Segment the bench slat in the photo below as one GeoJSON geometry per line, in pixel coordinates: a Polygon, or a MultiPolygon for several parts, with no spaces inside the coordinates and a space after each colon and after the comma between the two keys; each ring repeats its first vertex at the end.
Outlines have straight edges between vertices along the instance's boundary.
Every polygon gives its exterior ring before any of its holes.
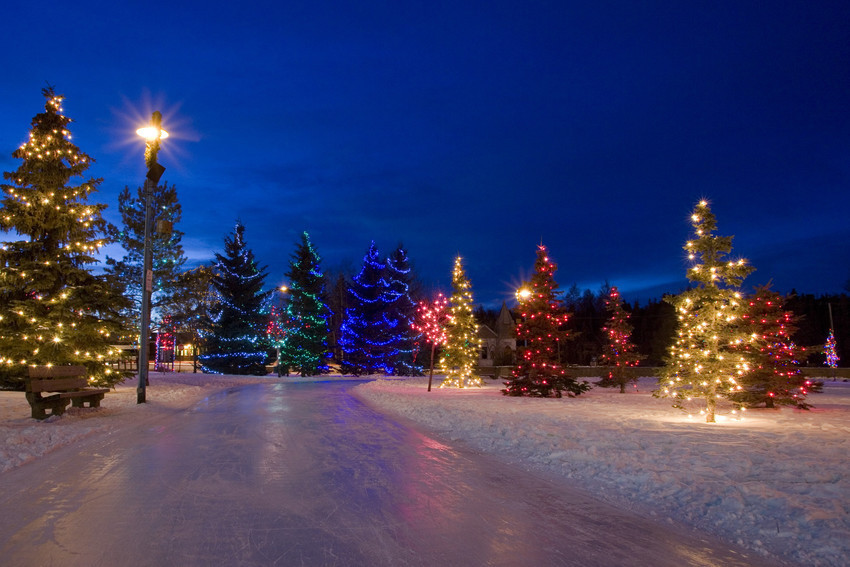
{"type": "Polygon", "coordinates": [[[85,378],[58,378],[54,379],[30,380],[27,385],[28,391],[35,392],[53,392],[83,388],[89,384],[85,378]]]}
{"type": "Polygon", "coordinates": [[[29,367],[29,378],[50,378],[76,376],[84,376],[89,372],[85,366],[77,365],[75,366],[37,366],[29,367]]]}
{"type": "Polygon", "coordinates": [[[84,397],[88,396],[108,393],[110,391],[107,389],[94,389],[90,390],[85,390],[66,392],[62,392],[57,395],[61,398],[65,398],[84,397]]]}

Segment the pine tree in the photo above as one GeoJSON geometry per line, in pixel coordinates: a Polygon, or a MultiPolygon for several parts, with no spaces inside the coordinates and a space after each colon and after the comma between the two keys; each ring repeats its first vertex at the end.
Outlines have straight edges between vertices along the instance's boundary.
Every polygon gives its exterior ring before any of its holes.
{"type": "Polygon", "coordinates": [[[70,141],[69,124],[72,120],[62,114],[63,95],[56,95],[52,87],[41,91],[46,99],[45,112],[34,116],[28,140],[11,154],[22,162],[15,172],[4,172],[4,178],[12,183],[2,185],[4,196],[0,213],[0,229],[19,239],[2,242],[0,252],[0,382],[20,388],[30,365],[86,365],[92,383],[111,386],[123,378],[107,364],[120,359],[120,352],[111,345],[130,332],[120,314],[127,306],[118,283],[107,275],[94,275],[89,267],[97,262],[92,255],[108,242],[106,221],[102,218],[103,204],[90,204],[88,200],[102,180],[83,177],[93,160],[70,141]]]}
{"type": "MultiPolygon", "coordinates": [[[[151,303],[151,310],[161,316],[177,309],[175,297],[183,294],[179,288],[183,267],[186,261],[181,242],[184,233],[172,227],[182,219],[182,208],[178,200],[176,187],[164,184],[153,188],[151,196],[151,226],[161,228],[151,231],[151,243],[153,280],[151,303]]],[[[113,227],[112,235],[127,252],[120,261],[107,256],[107,272],[113,274],[125,287],[127,295],[132,298],[134,307],[129,315],[131,320],[138,322],[140,318],[142,291],[142,268],[144,253],[145,211],[146,201],[143,189],[139,188],[133,196],[128,186],[119,195],[119,209],[124,227],[119,231],[113,227]]]]}
{"type": "Polygon", "coordinates": [[[668,298],[676,310],[678,318],[677,334],[659,381],[660,389],[653,394],[662,397],[672,397],[676,400],[674,407],[685,409],[683,403],[692,399],[704,400],[706,420],[709,424],[715,422],[716,404],[719,399],[728,399],[743,388],[739,380],[750,370],[747,358],[740,347],[748,338],[742,331],[741,318],[746,310],[746,304],[739,290],[742,280],[754,270],[742,259],[733,262],[727,258],[732,248],[732,237],[715,236],[716,219],[705,200],[696,205],[691,217],[694,234],[684,247],[693,264],[686,276],[697,285],[678,295],[668,298]]]}
{"type": "Polygon", "coordinates": [[[452,286],[453,290],[449,300],[449,319],[446,325],[446,339],[441,360],[441,365],[446,376],[440,387],[462,388],[482,385],[481,378],[474,374],[480,351],[480,342],[478,336],[478,326],[474,318],[471,284],[463,268],[462,259],[459,255],[455,260],[453,271],[452,286]]]}
{"type": "Polygon", "coordinates": [[[568,335],[564,329],[569,316],[558,297],[558,286],[553,276],[558,266],[549,258],[546,246],[540,245],[537,251],[535,271],[525,292],[519,294],[521,319],[516,328],[518,344],[522,341],[525,345],[520,354],[520,358],[513,371],[513,378],[507,382],[502,394],[514,396],[561,397],[563,391],[571,398],[590,389],[590,385],[585,381],[579,381],[569,375],[561,359],[563,344],[568,335]]]}
{"type": "Polygon", "coordinates": [[[805,401],[807,393],[812,391],[813,384],[802,375],[799,359],[804,356],[804,350],[796,345],[791,338],[796,331],[796,318],[792,312],[784,310],[783,298],[767,286],[760,286],[747,301],[747,311],[742,315],[741,332],[750,339],[741,345],[750,364],[750,371],[739,379],[743,389],[731,395],[731,399],[745,407],[763,406],[769,408],[785,405],[792,405],[802,409],[810,407],[805,401]]]}
{"type": "Polygon", "coordinates": [[[266,275],[265,268],[258,266],[252,251],[247,246],[244,239],[244,226],[238,221],[231,236],[226,237],[224,254],[216,253],[212,281],[217,296],[210,311],[211,318],[209,335],[205,337],[205,354],[200,356],[203,372],[210,373],[246,375],[245,374],[265,375],[268,342],[265,334],[266,328],[268,303],[272,292],[263,290],[266,275]]]}
{"type": "Polygon", "coordinates": [[[387,365],[395,375],[407,376],[422,375],[422,366],[414,363],[415,347],[420,335],[413,326],[416,314],[416,305],[410,296],[411,278],[411,270],[406,250],[400,245],[387,259],[385,268],[387,287],[385,294],[386,300],[386,309],[384,317],[387,323],[387,328],[391,342],[389,346],[387,365]]]}
{"type": "Polygon", "coordinates": [[[824,353],[826,361],[826,365],[831,368],[837,368],[839,359],[837,352],[834,330],[831,327],[824,347],[824,353]]]}
{"type": "Polygon", "coordinates": [[[622,301],[618,290],[615,286],[610,288],[605,306],[608,317],[606,325],[603,329],[606,339],[604,350],[600,358],[602,364],[609,367],[608,375],[598,385],[605,387],[620,387],[620,393],[625,393],[625,387],[628,382],[637,382],[637,376],[629,376],[626,369],[637,366],[643,356],[636,352],[636,347],[631,341],[633,327],[629,322],[629,313],[623,308],[622,301]]]}
{"type": "Polygon", "coordinates": [[[343,354],[341,368],[344,373],[363,375],[392,372],[392,368],[387,366],[387,357],[392,341],[385,318],[387,282],[384,277],[385,264],[381,261],[377,247],[373,241],[364,259],[362,268],[358,275],[353,278],[348,287],[348,305],[340,333],[340,344],[343,354]]]}
{"type": "Polygon", "coordinates": [[[289,279],[288,299],[284,321],[284,335],[280,345],[280,363],[286,368],[292,368],[303,376],[311,376],[330,371],[325,361],[328,357],[328,322],[331,312],[323,300],[325,289],[325,278],[320,267],[320,258],[313,247],[308,234],[304,232],[290,262],[290,268],[286,275],[289,279]]]}

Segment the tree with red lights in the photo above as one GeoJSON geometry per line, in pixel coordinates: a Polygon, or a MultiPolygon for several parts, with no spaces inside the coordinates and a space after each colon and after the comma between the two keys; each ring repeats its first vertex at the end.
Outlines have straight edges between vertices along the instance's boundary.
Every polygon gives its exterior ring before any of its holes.
{"type": "Polygon", "coordinates": [[[428,391],[431,391],[435,354],[437,345],[442,345],[446,343],[447,339],[446,327],[448,323],[448,299],[440,292],[433,301],[422,300],[417,307],[416,319],[413,324],[413,328],[424,336],[426,341],[431,343],[431,353],[428,391]]]}
{"type": "Polygon", "coordinates": [[[629,322],[629,314],[623,307],[621,297],[616,286],[610,289],[606,302],[606,310],[609,317],[603,330],[606,340],[603,352],[600,357],[602,364],[609,366],[608,375],[599,382],[600,387],[620,387],[620,393],[625,393],[625,387],[628,382],[637,382],[637,377],[628,375],[627,368],[637,366],[643,356],[636,352],[636,347],[630,340],[633,327],[629,322]]]}
{"type": "Polygon", "coordinates": [[[816,385],[804,377],[799,366],[801,359],[805,358],[805,349],[797,346],[791,339],[797,329],[797,319],[792,312],[784,310],[784,299],[767,285],[756,289],[754,294],[747,300],[747,312],[742,316],[741,331],[751,339],[742,345],[750,365],[750,371],[740,379],[743,390],[732,395],[731,399],[745,407],[763,406],[769,408],[786,405],[792,405],[802,409],[811,407],[805,402],[807,394],[818,389],[816,385]]]}
{"type": "Polygon", "coordinates": [[[561,397],[565,391],[570,398],[587,391],[591,386],[585,381],[579,381],[569,376],[561,359],[563,343],[569,335],[564,328],[569,316],[558,296],[558,286],[553,277],[558,266],[550,259],[545,246],[539,245],[534,273],[529,284],[519,292],[521,319],[516,328],[518,342],[525,345],[520,354],[518,363],[513,370],[513,377],[502,391],[505,396],[561,397]]]}

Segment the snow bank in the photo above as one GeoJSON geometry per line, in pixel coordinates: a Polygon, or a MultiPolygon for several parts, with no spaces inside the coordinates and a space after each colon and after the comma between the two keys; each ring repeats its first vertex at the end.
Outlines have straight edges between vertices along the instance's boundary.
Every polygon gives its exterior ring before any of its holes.
{"type": "Polygon", "coordinates": [[[542,399],[504,397],[499,391],[502,383],[489,381],[483,389],[426,389],[427,379],[381,380],[357,386],[354,393],[378,409],[416,422],[448,439],[461,441],[478,450],[499,455],[532,468],[559,474],[604,500],[707,531],[762,554],[808,566],[845,566],[850,549],[850,440],[850,383],[826,381],[824,393],[810,397],[815,410],[749,410],[744,420],[711,424],[689,419],[666,400],[651,398],[654,378],[640,379],[638,390],[621,395],[615,390],[596,388],[578,398],[542,399]]]}

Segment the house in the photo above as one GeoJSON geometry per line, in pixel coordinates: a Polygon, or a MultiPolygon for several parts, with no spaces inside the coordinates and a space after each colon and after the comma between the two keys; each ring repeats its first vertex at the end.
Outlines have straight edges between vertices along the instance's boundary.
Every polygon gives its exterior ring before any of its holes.
{"type": "Polygon", "coordinates": [[[492,366],[512,366],[516,360],[516,324],[504,301],[493,329],[486,325],[479,325],[479,336],[481,347],[478,363],[479,367],[492,366]]]}

